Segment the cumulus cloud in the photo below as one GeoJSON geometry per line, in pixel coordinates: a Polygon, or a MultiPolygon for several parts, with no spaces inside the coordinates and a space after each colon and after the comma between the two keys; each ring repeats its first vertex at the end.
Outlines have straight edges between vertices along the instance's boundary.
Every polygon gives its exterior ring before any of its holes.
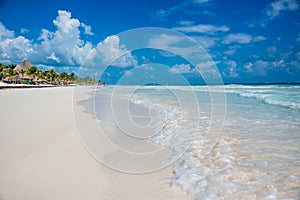
{"type": "Polygon", "coordinates": [[[70,12],[62,10],[58,10],[58,15],[54,21],[53,19],[53,23],[58,29],[54,32],[48,31],[50,30],[43,29],[41,34],[39,38],[42,42],[35,47],[39,50],[40,54],[35,57],[38,60],[44,59],[48,59],[54,60],[63,65],[80,65],[92,49],[92,44],[89,42],[84,42],[80,37],[80,32],[79,28],[81,24],[79,20],[72,17],[70,12]],[[54,52],[56,56],[54,58],[54,52]]]}
{"type": "Polygon", "coordinates": [[[258,36],[252,37],[251,35],[243,33],[237,33],[235,34],[230,34],[225,37],[224,38],[222,42],[224,44],[238,43],[243,44],[248,44],[252,42],[256,42],[261,41],[266,39],[266,38],[262,36],[258,36]]]}
{"type": "Polygon", "coordinates": [[[250,69],[249,67],[249,72],[255,72],[255,74],[263,76],[267,75],[268,71],[267,68],[269,67],[270,63],[268,61],[258,60],[256,61],[255,61],[251,67],[250,69]]]}
{"type": "Polygon", "coordinates": [[[53,19],[53,24],[56,26],[57,30],[53,32],[46,29],[42,30],[37,43],[34,43],[22,36],[15,37],[14,32],[6,29],[3,24],[0,24],[0,34],[1,42],[0,46],[1,50],[0,55],[0,59],[6,59],[11,61],[9,62],[19,62],[25,59],[30,59],[33,63],[46,64],[51,64],[55,63],[61,65],[80,65],[80,64],[92,49],[92,44],[89,42],[84,42],[80,37],[80,20],[72,18],[71,13],[67,11],[59,10],[58,15],[54,21],[53,19]]]}
{"type": "Polygon", "coordinates": [[[235,61],[229,60],[231,61],[228,61],[224,64],[227,66],[223,71],[222,73],[224,77],[225,76],[229,77],[234,78],[238,77],[237,68],[237,63],[235,61]]]}
{"type": "Polygon", "coordinates": [[[53,24],[57,27],[59,31],[66,33],[71,33],[72,31],[76,31],[77,34],[79,32],[78,27],[80,26],[80,22],[78,19],[72,18],[71,17],[71,13],[67,11],[63,10],[59,10],[58,13],[58,15],[54,21],[53,19],[53,24]]]}
{"type": "Polygon", "coordinates": [[[172,29],[179,31],[187,33],[196,33],[211,34],[215,34],[219,32],[228,32],[230,29],[226,26],[217,26],[209,24],[200,24],[192,26],[187,26],[175,27],[172,29]]]}
{"type": "Polygon", "coordinates": [[[89,35],[93,35],[95,34],[91,31],[92,27],[83,23],[81,23],[81,26],[84,28],[85,34],[89,35]]]}
{"type": "Polygon", "coordinates": [[[269,18],[270,16],[270,19],[273,19],[281,14],[282,12],[287,11],[294,11],[298,9],[299,7],[299,2],[298,4],[297,0],[278,0],[273,2],[266,7],[266,13],[269,18]]]}
{"type": "Polygon", "coordinates": [[[97,45],[96,50],[98,57],[102,62],[103,67],[104,66],[111,65],[118,67],[125,67],[138,65],[136,60],[126,48],[125,46],[120,44],[120,38],[116,35],[115,35],[107,37],[103,42],[101,42],[97,45]]]}
{"type": "Polygon", "coordinates": [[[171,73],[176,73],[180,74],[189,73],[191,72],[191,69],[190,64],[177,64],[173,66],[169,69],[170,74],[171,73]]]}
{"type": "Polygon", "coordinates": [[[245,64],[244,65],[243,71],[250,74],[251,75],[264,76],[274,72],[283,72],[296,75],[299,74],[300,70],[300,52],[295,49],[293,49],[285,53],[281,52],[279,56],[278,51],[276,47],[272,46],[272,47],[267,48],[268,57],[263,59],[257,56],[253,57],[251,61],[245,64]]]}
{"type": "Polygon", "coordinates": [[[2,41],[6,39],[9,39],[14,38],[14,31],[13,31],[6,29],[4,25],[0,22],[0,41],[2,41]]]}
{"type": "Polygon", "coordinates": [[[261,76],[265,76],[272,71],[281,70],[283,69],[287,71],[290,69],[285,67],[287,67],[287,62],[281,59],[278,60],[269,61],[265,60],[257,60],[253,62],[247,63],[244,66],[246,72],[257,75],[261,76]]]}
{"type": "Polygon", "coordinates": [[[22,36],[15,37],[14,32],[5,28],[5,27],[1,22],[0,24],[0,60],[2,60],[6,62],[7,63],[11,63],[12,60],[17,61],[22,61],[22,60],[27,58],[32,54],[35,52],[32,47],[31,41],[30,41],[22,36]]]}
{"type": "MultiPolygon", "coordinates": [[[[91,52],[95,52],[102,55],[98,55],[106,62],[111,61],[118,56],[127,52],[126,48],[119,44],[119,38],[116,36],[112,36],[107,38],[94,47],[92,43],[84,40],[80,37],[82,27],[84,30],[84,34],[93,35],[92,31],[92,27],[80,22],[78,19],[73,18],[70,12],[63,10],[58,10],[58,16],[52,21],[56,28],[56,31],[50,31],[46,29],[42,29],[40,35],[35,43],[33,41],[29,40],[22,36],[15,37],[14,31],[6,29],[4,25],[0,22],[0,60],[10,63],[22,62],[24,59],[28,59],[33,63],[46,65],[65,66],[80,66],[91,52]]],[[[128,52],[126,55],[118,59],[118,66],[122,67],[135,64],[136,62],[135,58],[128,52]]]]}
{"type": "Polygon", "coordinates": [[[203,78],[204,78],[207,83],[211,83],[217,81],[218,83],[220,76],[220,74],[216,66],[217,63],[218,65],[218,62],[215,62],[211,60],[206,60],[208,61],[199,62],[193,70],[192,69],[193,73],[198,74],[200,73],[203,78]]]}
{"type": "Polygon", "coordinates": [[[24,60],[22,59],[26,59],[32,54],[36,52],[33,49],[30,41],[22,36],[19,36],[19,37],[11,39],[6,39],[2,41],[0,41],[0,56],[1,60],[9,60],[11,64],[12,59],[13,61],[17,61],[19,62],[24,60]]]}

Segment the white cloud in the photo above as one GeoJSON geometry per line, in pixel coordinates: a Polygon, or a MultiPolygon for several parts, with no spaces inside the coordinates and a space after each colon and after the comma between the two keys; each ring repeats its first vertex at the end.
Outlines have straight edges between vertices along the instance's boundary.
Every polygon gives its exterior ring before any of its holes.
{"type": "Polygon", "coordinates": [[[192,21],[184,20],[183,21],[179,21],[178,24],[182,26],[190,26],[194,24],[196,22],[192,21]]]}
{"type": "Polygon", "coordinates": [[[178,9],[175,7],[171,7],[173,8],[170,8],[167,10],[160,9],[155,12],[154,14],[154,18],[157,19],[161,20],[165,20],[173,10],[178,9]]]}
{"type": "Polygon", "coordinates": [[[238,50],[238,49],[242,47],[239,45],[231,45],[233,46],[228,46],[229,49],[223,52],[225,55],[231,55],[235,54],[238,50]]]}
{"type": "Polygon", "coordinates": [[[161,34],[157,37],[151,38],[149,41],[149,46],[158,47],[167,47],[175,45],[184,40],[184,37],[175,35],[161,34]]]}
{"type": "Polygon", "coordinates": [[[175,27],[172,29],[179,31],[187,33],[198,33],[211,34],[215,34],[219,32],[226,32],[230,30],[227,26],[216,26],[208,24],[197,24],[199,25],[189,26],[175,27]]]}
{"type": "Polygon", "coordinates": [[[96,56],[101,57],[102,61],[107,63],[112,61],[122,54],[127,53],[118,59],[115,63],[117,66],[122,67],[136,64],[136,59],[128,52],[124,46],[120,45],[118,36],[112,36],[107,38],[102,42],[101,42],[94,48],[91,42],[85,41],[80,37],[81,31],[79,30],[83,27],[85,34],[92,34],[91,27],[81,22],[77,19],[73,18],[70,12],[62,10],[58,10],[58,16],[52,21],[56,28],[56,31],[50,31],[46,29],[42,29],[39,37],[38,38],[38,42],[34,43],[22,36],[16,37],[14,35],[14,31],[6,29],[4,25],[0,22],[0,59],[6,62],[15,63],[21,62],[25,59],[29,59],[33,63],[47,65],[74,66],[80,66],[90,53],[101,54],[96,56]]]}
{"type": "Polygon", "coordinates": [[[282,60],[273,61],[271,64],[273,68],[279,68],[287,66],[286,65],[285,61],[281,59],[282,60]]]}
{"type": "Polygon", "coordinates": [[[212,67],[213,65],[214,67],[216,63],[213,61],[203,61],[205,62],[198,63],[196,66],[197,69],[208,68],[212,67]]]}
{"type": "Polygon", "coordinates": [[[71,17],[71,12],[70,12],[63,10],[59,10],[58,13],[58,15],[54,21],[53,19],[53,24],[57,27],[60,32],[66,33],[70,33],[72,34],[74,30],[77,34],[79,32],[78,27],[80,26],[80,22],[78,19],[72,18],[71,17]]]}
{"type": "Polygon", "coordinates": [[[51,59],[57,62],[58,64],[60,61],[60,59],[56,56],[54,52],[53,51],[51,55],[47,57],[47,59],[51,59]]]}
{"type": "Polygon", "coordinates": [[[249,63],[244,64],[244,69],[245,67],[246,72],[251,72],[253,67],[253,63],[249,62],[249,63]]]}
{"type": "Polygon", "coordinates": [[[299,43],[300,41],[300,34],[299,32],[297,39],[296,39],[299,43]]]}
{"type": "Polygon", "coordinates": [[[161,35],[156,35],[149,39],[149,41],[147,47],[150,48],[160,49],[175,54],[173,55],[178,55],[186,59],[194,58],[199,59],[206,59],[210,56],[206,53],[206,51],[201,48],[195,41],[190,39],[189,37],[185,37],[180,35],[160,34],[161,35]]]}
{"type": "Polygon", "coordinates": [[[250,43],[252,39],[251,35],[242,33],[239,33],[235,34],[230,34],[228,35],[224,38],[222,43],[225,44],[235,43],[248,44],[250,43]]]}
{"type": "Polygon", "coordinates": [[[89,35],[93,35],[95,34],[91,31],[92,27],[83,23],[81,23],[81,26],[84,28],[85,34],[89,35]]]}
{"type": "Polygon", "coordinates": [[[153,18],[160,20],[166,20],[169,15],[175,12],[182,11],[186,11],[190,9],[185,9],[192,5],[195,5],[200,6],[204,4],[204,5],[211,0],[184,0],[186,1],[182,1],[182,2],[171,7],[166,9],[160,9],[154,12],[153,14],[153,18]]]}
{"type": "Polygon", "coordinates": [[[214,46],[216,42],[217,38],[215,38],[204,36],[192,36],[192,38],[196,40],[203,48],[207,49],[214,46]]]}
{"type": "MultiPolygon", "coordinates": [[[[61,65],[79,65],[85,58],[92,49],[92,44],[84,41],[80,39],[80,32],[79,28],[80,24],[79,20],[72,18],[70,12],[58,10],[58,15],[54,21],[53,19],[53,23],[57,28],[56,32],[52,32],[46,29],[42,29],[41,34],[38,39],[41,42],[34,43],[22,36],[16,37],[14,36],[14,32],[8,30],[0,23],[0,35],[1,39],[0,50],[0,59],[6,59],[13,63],[23,61],[23,59],[30,59],[32,63],[53,64],[53,61],[61,65]]],[[[22,32],[26,31],[28,30],[23,29],[22,32]]]]}
{"type": "Polygon", "coordinates": [[[218,62],[210,61],[212,60],[206,60],[208,61],[199,62],[193,70],[192,69],[193,73],[197,74],[201,73],[199,74],[204,78],[207,83],[211,83],[215,81],[217,81],[218,82],[220,77],[221,77],[219,72],[216,66],[217,63],[218,65],[218,62]]]}
{"type": "Polygon", "coordinates": [[[252,68],[252,71],[256,72],[259,75],[263,75],[261,76],[267,75],[270,70],[279,70],[281,68],[285,68],[287,66],[287,62],[284,60],[281,59],[277,60],[269,61],[259,60],[255,61],[252,68]]]}
{"type": "Polygon", "coordinates": [[[4,25],[0,22],[0,41],[2,41],[6,39],[13,38],[14,38],[14,31],[13,31],[6,29],[4,25]]]}
{"type": "Polygon", "coordinates": [[[222,74],[225,76],[229,77],[234,78],[238,77],[238,73],[236,72],[237,70],[237,63],[235,61],[229,60],[231,61],[227,61],[225,64],[227,67],[223,70],[222,74]]]}
{"type": "Polygon", "coordinates": [[[262,36],[257,36],[253,37],[252,41],[253,39],[253,42],[256,42],[266,40],[266,37],[262,36]]]}
{"type": "Polygon", "coordinates": [[[194,3],[199,3],[200,4],[205,3],[211,1],[209,0],[194,0],[194,3]]]}
{"type": "Polygon", "coordinates": [[[260,60],[259,60],[255,62],[255,65],[260,68],[264,68],[268,66],[269,62],[260,60]]]}
{"type": "Polygon", "coordinates": [[[160,55],[164,56],[165,57],[175,57],[178,56],[173,53],[166,51],[159,51],[160,55]]]}
{"type": "Polygon", "coordinates": [[[55,61],[59,61],[60,64],[65,65],[80,65],[92,49],[92,44],[89,42],[84,42],[80,37],[80,32],[79,28],[81,24],[79,20],[72,17],[70,12],[62,10],[58,10],[58,15],[54,21],[53,19],[53,23],[58,29],[54,32],[48,31],[50,30],[43,29],[41,34],[39,38],[41,41],[41,43],[36,45],[36,47],[39,51],[38,55],[33,56],[36,61],[44,59],[53,57],[53,52],[55,52],[55,61]]]}
{"type": "Polygon", "coordinates": [[[268,48],[267,49],[267,50],[269,57],[275,57],[275,55],[277,52],[277,48],[273,46],[268,48]]]}
{"type": "Polygon", "coordinates": [[[23,59],[27,59],[34,51],[31,45],[30,41],[22,36],[19,36],[19,37],[12,39],[5,39],[7,40],[0,41],[0,55],[1,59],[6,59],[11,61],[14,60],[19,61],[23,61],[23,59]]]}
{"type": "Polygon", "coordinates": [[[23,61],[23,59],[27,59],[31,54],[35,52],[32,47],[31,41],[30,41],[22,36],[15,37],[14,35],[14,31],[9,30],[5,28],[5,27],[1,22],[0,25],[0,60],[6,61],[4,62],[7,63],[12,63],[12,61],[23,61]]]}
{"type": "Polygon", "coordinates": [[[258,60],[253,63],[251,62],[244,65],[244,66],[246,70],[246,72],[257,75],[263,76],[267,75],[268,71],[269,70],[267,70],[270,65],[270,63],[268,61],[258,60]]]}
{"type": "Polygon", "coordinates": [[[233,55],[236,53],[236,49],[229,49],[231,50],[227,50],[223,52],[225,55],[230,55],[228,56],[233,55]]]}
{"type": "Polygon", "coordinates": [[[298,4],[297,0],[278,0],[273,2],[266,7],[266,13],[269,18],[270,16],[270,19],[273,19],[281,14],[282,12],[287,11],[294,11],[298,9],[299,8],[299,4],[298,4]]]}
{"type": "Polygon", "coordinates": [[[98,43],[97,47],[96,48],[97,55],[102,61],[102,66],[106,66],[110,64],[117,67],[122,67],[135,66],[137,63],[136,59],[131,55],[130,51],[127,50],[125,46],[120,44],[120,38],[116,35],[115,35],[107,37],[103,42],[98,43]]]}
{"type": "Polygon", "coordinates": [[[171,73],[176,73],[180,74],[189,73],[191,72],[190,64],[177,64],[173,66],[169,69],[170,74],[171,73]]]}
{"type": "Polygon", "coordinates": [[[243,33],[238,33],[234,34],[230,34],[225,37],[222,42],[224,44],[238,43],[243,44],[248,44],[252,42],[256,42],[261,41],[266,39],[266,38],[262,36],[258,36],[252,37],[251,35],[243,33]]]}
{"type": "Polygon", "coordinates": [[[29,30],[25,28],[21,28],[20,31],[22,34],[27,33],[29,30]]]}
{"type": "Polygon", "coordinates": [[[154,69],[154,67],[148,64],[143,64],[139,66],[136,67],[149,71],[153,71],[154,69]]]}

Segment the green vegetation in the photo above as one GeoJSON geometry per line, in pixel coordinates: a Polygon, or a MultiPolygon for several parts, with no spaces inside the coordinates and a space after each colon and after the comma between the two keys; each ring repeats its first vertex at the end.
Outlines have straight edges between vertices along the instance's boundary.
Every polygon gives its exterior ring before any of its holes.
{"type": "Polygon", "coordinates": [[[42,71],[38,69],[39,68],[33,66],[26,70],[22,69],[15,70],[16,65],[8,65],[0,64],[0,81],[8,83],[25,84],[39,84],[44,83],[42,84],[63,85],[77,84],[82,85],[92,85],[101,84],[101,81],[98,81],[89,77],[87,77],[81,78],[76,76],[73,72],[69,74],[65,73],[67,72],[57,73],[54,69],[42,71]]]}
{"type": "Polygon", "coordinates": [[[37,74],[38,70],[36,66],[35,68],[34,66],[30,68],[26,71],[27,76],[28,75],[32,75],[37,74]]]}

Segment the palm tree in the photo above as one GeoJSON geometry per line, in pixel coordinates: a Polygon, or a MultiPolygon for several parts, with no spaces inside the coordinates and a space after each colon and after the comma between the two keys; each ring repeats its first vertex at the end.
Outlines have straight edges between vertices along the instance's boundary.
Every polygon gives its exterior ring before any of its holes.
{"type": "Polygon", "coordinates": [[[23,69],[20,69],[19,72],[21,75],[21,77],[24,77],[24,73],[27,72],[23,69]]]}
{"type": "Polygon", "coordinates": [[[34,67],[30,67],[26,72],[26,74],[30,75],[34,75],[38,70],[37,68],[33,66],[34,67]]]}
{"type": "Polygon", "coordinates": [[[8,69],[7,67],[6,74],[9,76],[13,76],[14,74],[14,73],[13,69],[9,67],[8,69]]]}
{"type": "Polygon", "coordinates": [[[48,80],[52,83],[55,79],[57,75],[56,73],[52,68],[51,70],[47,70],[46,72],[46,76],[48,80]]]}

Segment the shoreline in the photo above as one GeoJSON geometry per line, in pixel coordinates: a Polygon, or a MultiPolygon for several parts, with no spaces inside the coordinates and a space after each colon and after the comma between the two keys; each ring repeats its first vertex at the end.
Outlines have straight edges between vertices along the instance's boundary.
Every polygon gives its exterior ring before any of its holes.
{"type": "Polygon", "coordinates": [[[20,89],[35,88],[47,88],[58,87],[60,86],[48,85],[5,85],[7,86],[0,85],[0,90],[11,89],[20,89]]]}
{"type": "Polygon", "coordinates": [[[51,88],[68,87],[74,87],[77,85],[59,85],[43,84],[34,85],[28,84],[8,84],[0,82],[0,90],[11,89],[20,89],[41,88],[51,88]]]}

